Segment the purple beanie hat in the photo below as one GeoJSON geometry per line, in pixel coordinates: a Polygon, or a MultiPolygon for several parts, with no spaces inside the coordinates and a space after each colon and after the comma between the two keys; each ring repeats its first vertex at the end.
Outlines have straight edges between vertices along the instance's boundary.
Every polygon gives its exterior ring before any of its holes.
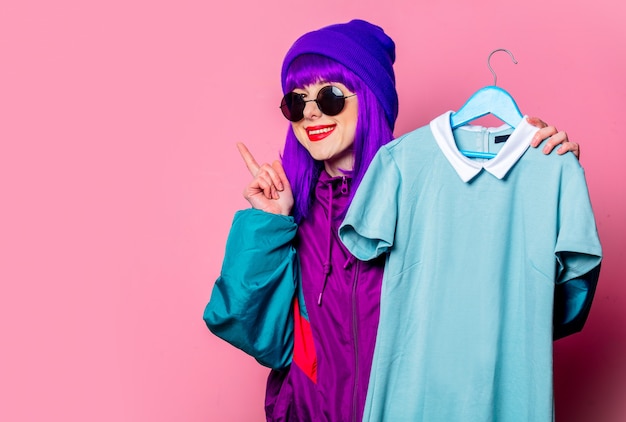
{"type": "Polygon", "coordinates": [[[281,79],[283,94],[286,90],[285,84],[289,67],[295,58],[304,54],[315,54],[327,57],[343,65],[363,80],[377,98],[384,111],[392,130],[398,113],[398,98],[395,86],[395,77],[393,67],[395,60],[395,42],[384,33],[383,29],[366,21],[356,19],[346,23],[330,25],[314,31],[306,33],[296,40],[286,55],[282,66],[281,79]]]}

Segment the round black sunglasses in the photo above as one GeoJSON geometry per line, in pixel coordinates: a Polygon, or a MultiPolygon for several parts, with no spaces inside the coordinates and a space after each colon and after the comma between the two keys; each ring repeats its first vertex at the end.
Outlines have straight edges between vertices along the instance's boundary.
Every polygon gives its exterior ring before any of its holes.
{"type": "Polygon", "coordinates": [[[341,90],[335,86],[330,85],[322,88],[318,93],[316,98],[311,100],[304,100],[304,94],[292,92],[287,93],[282,99],[280,108],[284,116],[290,121],[295,122],[302,120],[305,117],[303,113],[307,102],[316,102],[319,109],[322,113],[331,116],[337,115],[343,110],[345,103],[345,99],[355,96],[356,94],[345,96],[341,90]]]}

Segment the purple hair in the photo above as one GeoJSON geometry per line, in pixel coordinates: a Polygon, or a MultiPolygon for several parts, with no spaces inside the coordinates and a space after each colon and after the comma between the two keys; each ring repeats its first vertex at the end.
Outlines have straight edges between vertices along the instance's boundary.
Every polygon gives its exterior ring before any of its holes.
{"type": "MultiPolygon", "coordinates": [[[[369,165],[379,148],[393,139],[393,132],[382,108],[374,94],[360,78],[339,63],[323,56],[311,54],[306,54],[298,57],[291,63],[285,84],[287,92],[323,81],[341,83],[351,91],[357,94],[358,104],[357,125],[353,147],[354,155],[353,170],[345,173],[352,176],[352,187],[348,203],[349,205],[369,165]]],[[[300,222],[308,216],[314,189],[324,165],[323,161],[314,160],[309,153],[298,141],[290,125],[289,125],[282,159],[282,163],[291,185],[294,197],[294,207],[292,212],[296,222],[300,222]]]]}

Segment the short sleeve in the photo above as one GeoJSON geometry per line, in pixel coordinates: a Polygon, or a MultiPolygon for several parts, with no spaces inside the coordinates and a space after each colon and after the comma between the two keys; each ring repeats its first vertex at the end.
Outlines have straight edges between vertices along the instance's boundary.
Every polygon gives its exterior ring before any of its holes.
{"type": "Polygon", "coordinates": [[[554,338],[559,339],[582,330],[588,316],[593,299],[599,277],[602,257],[602,251],[582,167],[576,162],[573,170],[567,174],[561,190],[559,201],[557,242],[555,249],[555,254],[558,264],[554,297],[554,338]]]}
{"type": "Polygon", "coordinates": [[[576,161],[573,169],[567,172],[567,176],[563,183],[559,200],[558,223],[558,230],[555,254],[559,263],[559,271],[557,275],[557,283],[563,283],[581,276],[589,272],[600,264],[602,256],[602,252],[583,169],[576,161]]]}
{"type": "Polygon", "coordinates": [[[360,260],[370,260],[386,252],[393,245],[397,220],[399,192],[401,180],[397,166],[387,147],[382,147],[375,156],[357,190],[344,220],[339,230],[339,235],[342,241],[351,253],[360,260]]]}

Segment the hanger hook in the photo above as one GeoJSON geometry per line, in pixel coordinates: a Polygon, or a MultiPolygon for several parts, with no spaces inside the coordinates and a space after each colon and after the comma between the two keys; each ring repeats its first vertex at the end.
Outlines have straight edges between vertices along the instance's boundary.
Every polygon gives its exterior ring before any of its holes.
{"type": "Polygon", "coordinates": [[[514,64],[518,63],[511,52],[510,51],[506,49],[500,48],[501,49],[496,49],[491,52],[488,57],[487,61],[487,65],[492,74],[494,78],[494,84],[492,85],[496,86],[497,82],[497,76],[495,72],[491,66],[490,63],[491,56],[495,53],[499,51],[503,51],[509,54],[514,64]]]}

